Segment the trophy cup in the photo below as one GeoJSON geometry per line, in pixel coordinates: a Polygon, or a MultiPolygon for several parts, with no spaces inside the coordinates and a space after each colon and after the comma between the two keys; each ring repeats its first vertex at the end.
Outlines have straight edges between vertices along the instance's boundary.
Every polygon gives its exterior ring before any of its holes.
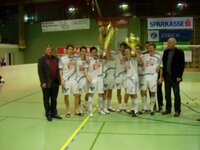
{"type": "Polygon", "coordinates": [[[139,43],[139,37],[134,37],[136,36],[132,33],[131,32],[129,37],[125,37],[127,38],[125,40],[128,45],[132,50],[131,54],[132,52],[132,55],[135,55],[135,51],[134,50],[135,46],[139,43]]]}
{"type": "Polygon", "coordinates": [[[104,57],[107,53],[108,54],[109,51],[112,43],[114,39],[114,37],[117,31],[117,29],[110,25],[112,24],[110,22],[109,24],[101,26],[100,28],[99,26],[99,43],[100,47],[103,51],[103,52],[104,57]]]}

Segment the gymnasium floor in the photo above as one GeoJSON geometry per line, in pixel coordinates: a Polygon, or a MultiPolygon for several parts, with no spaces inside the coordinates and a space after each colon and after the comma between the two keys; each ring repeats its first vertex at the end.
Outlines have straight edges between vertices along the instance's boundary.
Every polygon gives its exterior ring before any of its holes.
{"type": "MultiPolygon", "coordinates": [[[[136,118],[131,117],[124,112],[120,113],[115,112],[108,115],[103,116],[95,112],[94,117],[90,119],[86,114],[82,117],[71,115],[71,118],[66,118],[63,96],[60,89],[58,100],[58,112],[64,118],[61,120],[53,120],[52,122],[48,122],[44,115],[41,90],[39,84],[37,73],[37,64],[31,64],[27,65],[21,65],[5,67],[0,67],[0,74],[3,75],[6,84],[0,86],[0,150],[69,150],[154,150],[200,150],[200,122],[195,120],[200,117],[200,73],[184,73],[184,80],[181,84],[182,108],[182,115],[178,118],[174,118],[172,114],[164,116],[157,112],[154,117],[147,114],[140,115],[136,118]]],[[[114,107],[117,107],[116,94],[114,91],[113,102],[114,107]]],[[[71,100],[71,106],[73,106],[73,100],[71,100]]]]}

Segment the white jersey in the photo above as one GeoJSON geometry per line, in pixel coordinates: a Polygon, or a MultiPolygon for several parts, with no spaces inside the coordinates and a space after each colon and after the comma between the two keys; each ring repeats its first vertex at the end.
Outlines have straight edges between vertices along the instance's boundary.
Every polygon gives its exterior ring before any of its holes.
{"type": "Polygon", "coordinates": [[[155,53],[152,55],[149,54],[149,53],[145,53],[147,54],[144,54],[143,60],[144,64],[143,62],[144,66],[144,75],[152,75],[156,73],[157,73],[157,68],[159,67],[163,67],[162,59],[160,54],[159,53],[155,53]]]}
{"type": "Polygon", "coordinates": [[[125,56],[122,55],[120,51],[119,54],[118,52],[114,58],[116,60],[116,64],[115,77],[117,77],[121,75],[125,75],[126,71],[126,66],[125,68],[126,60],[125,56]]]}
{"type": "Polygon", "coordinates": [[[67,79],[68,80],[72,79],[76,79],[76,61],[74,56],[70,57],[67,56],[65,55],[61,57],[59,61],[59,69],[62,69],[63,71],[63,78],[67,79]]]}
{"type": "Polygon", "coordinates": [[[116,61],[114,60],[104,60],[103,67],[103,74],[105,79],[107,76],[112,76],[114,78],[115,73],[116,61]]]}
{"type": "Polygon", "coordinates": [[[130,78],[136,80],[134,81],[138,81],[138,62],[136,57],[131,57],[131,59],[127,61],[126,62],[126,72],[127,78],[130,78]]]}
{"type": "Polygon", "coordinates": [[[77,77],[77,81],[83,78],[85,78],[84,70],[86,65],[86,61],[81,59],[79,56],[76,61],[76,69],[77,77]]]}
{"type": "MultiPolygon", "coordinates": [[[[144,74],[144,68],[143,64],[138,63],[138,74],[139,76],[143,76],[144,74]]],[[[140,56],[143,61],[144,58],[144,54],[141,54],[140,56]]]]}
{"type": "Polygon", "coordinates": [[[98,58],[89,57],[87,61],[87,63],[85,67],[88,69],[88,75],[92,78],[98,78],[103,76],[103,71],[102,60],[98,58]]]}

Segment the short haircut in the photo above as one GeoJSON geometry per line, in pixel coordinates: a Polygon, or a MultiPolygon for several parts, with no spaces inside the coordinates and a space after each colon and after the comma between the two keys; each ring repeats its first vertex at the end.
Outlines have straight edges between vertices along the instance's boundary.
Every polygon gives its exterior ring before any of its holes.
{"type": "Polygon", "coordinates": [[[128,46],[124,49],[129,49],[131,52],[132,48],[129,46],[128,46]]]}
{"type": "Polygon", "coordinates": [[[152,42],[146,41],[145,44],[148,44],[152,42]]]}
{"type": "Polygon", "coordinates": [[[87,48],[85,46],[81,46],[80,49],[81,52],[83,50],[81,49],[86,49],[87,51],[87,48]]]}
{"type": "Polygon", "coordinates": [[[74,48],[75,47],[71,44],[69,44],[66,46],[66,50],[70,47],[74,48]]]}
{"type": "Polygon", "coordinates": [[[140,47],[138,48],[142,49],[141,45],[138,44],[134,47],[140,47]]]}
{"type": "Polygon", "coordinates": [[[156,44],[152,42],[150,42],[148,46],[154,46],[152,47],[156,48],[156,44]]]}
{"type": "Polygon", "coordinates": [[[96,47],[95,46],[91,46],[93,47],[90,47],[90,53],[94,50],[98,51],[96,47]]]}
{"type": "Polygon", "coordinates": [[[120,44],[120,48],[122,46],[126,48],[128,45],[126,42],[121,42],[120,44]]]}

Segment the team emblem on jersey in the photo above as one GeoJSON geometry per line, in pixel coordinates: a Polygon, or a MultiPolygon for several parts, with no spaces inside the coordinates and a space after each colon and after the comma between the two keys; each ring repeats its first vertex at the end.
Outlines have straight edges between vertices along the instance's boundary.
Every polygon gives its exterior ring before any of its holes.
{"type": "Polygon", "coordinates": [[[90,90],[93,91],[95,87],[91,86],[90,85],[90,90]]]}

